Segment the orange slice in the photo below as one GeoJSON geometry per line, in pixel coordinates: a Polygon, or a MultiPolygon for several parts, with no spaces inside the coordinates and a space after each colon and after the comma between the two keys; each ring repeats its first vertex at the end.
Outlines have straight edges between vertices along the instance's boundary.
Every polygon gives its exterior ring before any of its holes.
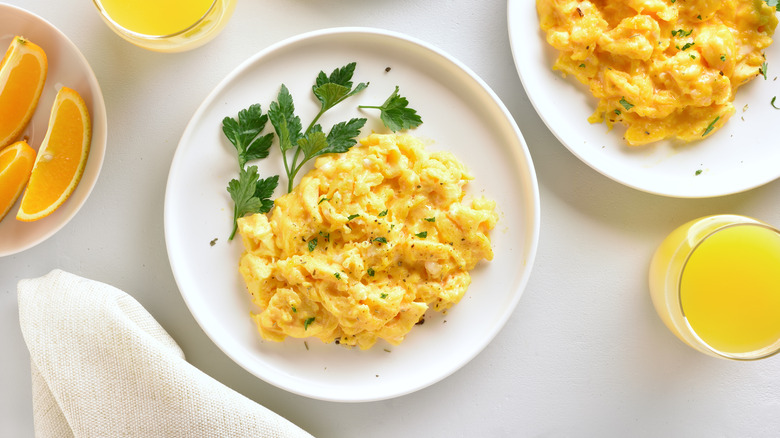
{"type": "Polygon", "coordinates": [[[33,115],[45,83],[48,66],[46,54],[40,47],[21,37],[15,36],[0,64],[0,148],[14,142],[25,128],[33,115]]]}
{"type": "Polygon", "coordinates": [[[36,154],[35,150],[24,141],[20,141],[0,150],[0,220],[2,220],[14,204],[21,193],[30,176],[36,154]]]}
{"type": "Polygon", "coordinates": [[[17,219],[23,221],[34,221],[49,215],[62,205],[72,193],[80,181],[88,157],[91,139],[91,123],[89,114],[84,101],[76,91],[62,86],[56,97],[52,109],[47,132],[37,154],[28,185],[23,195],[17,219]]]}

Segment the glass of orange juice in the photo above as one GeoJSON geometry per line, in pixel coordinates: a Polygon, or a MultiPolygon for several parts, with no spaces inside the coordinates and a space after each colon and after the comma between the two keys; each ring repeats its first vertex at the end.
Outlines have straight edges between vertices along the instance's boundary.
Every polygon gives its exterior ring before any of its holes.
{"type": "Polygon", "coordinates": [[[740,360],[753,360],[768,357],[780,351],[780,231],[756,219],[738,215],[713,215],[693,220],[674,230],[660,245],[652,258],[649,274],[649,286],[652,300],[658,314],[670,330],[685,343],[697,350],[716,357],[740,360]]]}
{"type": "Polygon", "coordinates": [[[234,10],[237,0],[93,0],[103,19],[118,35],[136,45],[151,50],[163,52],[176,52],[188,50],[201,46],[215,37],[224,27],[234,10]]]}

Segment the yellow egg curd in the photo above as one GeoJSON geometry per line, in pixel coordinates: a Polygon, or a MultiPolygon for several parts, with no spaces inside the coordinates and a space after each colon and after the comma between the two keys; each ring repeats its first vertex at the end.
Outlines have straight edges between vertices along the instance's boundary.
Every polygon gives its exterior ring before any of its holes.
{"type": "Polygon", "coordinates": [[[461,300],[471,280],[469,273],[481,259],[491,260],[493,256],[489,233],[498,220],[494,202],[480,197],[464,203],[464,186],[474,177],[450,152],[426,152],[421,141],[409,135],[384,135],[372,134],[346,153],[321,156],[292,192],[277,199],[269,214],[257,214],[239,219],[238,226],[245,248],[239,267],[253,301],[261,311],[251,314],[263,339],[282,342],[288,335],[297,338],[317,337],[326,343],[334,342],[367,350],[381,338],[393,345],[399,344],[430,307],[441,312],[461,300]]]}
{"type": "MultiPolygon", "coordinates": [[[[775,8],[768,6],[764,0],[537,0],[537,9],[542,30],[546,32],[547,42],[561,52],[553,68],[575,77],[589,88],[598,101],[597,108],[588,120],[592,123],[605,122],[610,129],[617,122],[626,126],[625,139],[629,145],[640,145],[668,138],[689,141],[701,139],[716,131],[735,113],[733,102],[738,88],[757,76],[767,74],[763,52],[770,44],[778,21],[775,8]]],[[[561,101],[562,111],[567,103],[561,101]]]]}

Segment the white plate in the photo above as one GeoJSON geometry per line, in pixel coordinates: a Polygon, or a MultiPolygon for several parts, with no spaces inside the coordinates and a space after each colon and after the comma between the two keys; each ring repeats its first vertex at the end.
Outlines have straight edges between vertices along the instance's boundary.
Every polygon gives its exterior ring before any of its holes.
{"type": "Polygon", "coordinates": [[[22,222],[15,219],[20,199],[0,223],[0,257],[17,253],[41,243],[66,225],[75,215],[87,199],[97,180],[104,158],[107,137],[106,114],[102,93],[97,80],[87,61],[74,44],[60,31],[44,19],[25,10],[5,4],[0,4],[0,49],[4,54],[15,35],[23,36],[39,46],[46,52],[48,63],[48,72],[45,86],[32,119],[20,138],[26,136],[31,147],[37,150],[47,131],[50,111],[58,90],[65,85],[77,91],[84,99],[91,116],[93,129],[90,153],[81,181],[68,200],[50,216],[31,223],[22,222]]]}
{"type": "MultiPolygon", "coordinates": [[[[318,399],[355,402],[384,399],[412,392],[438,381],[462,367],[491,341],[512,313],[527,282],[537,246],[540,215],[538,189],[531,159],[521,134],[505,107],[481,80],[453,58],[424,43],[387,31],[356,28],[321,30],[291,38],[258,53],[234,70],[206,99],[187,126],[173,160],[167,186],[165,204],[165,234],[171,267],[185,302],[204,331],[234,361],[263,380],[294,393],[318,399]],[[326,131],[335,122],[362,115],[357,104],[382,103],[397,85],[425,122],[414,134],[436,141],[430,148],[454,151],[477,177],[469,189],[470,194],[483,194],[497,201],[501,217],[492,235],[496,258],[477,267],[467,294],[447,315],[427,316],[424,325],[415,327],[398,348],[382,343],[367,351],[290,338],[282,343],[262,341],[248,314],[253,308],[237,267],[242,248],[241,240],[227,241],[232,227],[232,202],[226,191],[227,182],[238,174],[235,151],[221,133],[221,120],[254,103],[261,103],[265,111],[283,83],[290,89],[303,123],[308,123],[319,108],[310,91],[319,70],[328,72],[356,60],[355,82],[371,82],[367,89],[338,106],[321,121],[326,131]]],[[[269,158],[258,162],[262,176],[281,174],[277,197],[287,184],[276,142],[269,158]]],[[[369,120],[362,132],[384,131],[377,113],[365,112],[369,120]]]]}
{"type": "Polygon", "coordinates": [[[780,44],[774,44],[766,51],[769,67],[769,81],[760,77],[740,88],[735,101],[737,112],[725,126],[705,140],[682,146],[674,146],[669,142],[639,147],[627,147],[622,138],[625,129],[617,125],[609,133],[605,124],[589,124],[587,119],[596,107],[596,99],[572,77],[564,79],[552,68],[558,52],[546,42],[544,33],[540,30],[535,1],[508,0],[509,37],[516,66],[527,94],[539,115],[559,141],[584,162],[602,174],[628,186],[647,192],[667,196],[691,198],[712,197],[741,192],[769,182],[780,176],[780,148],[773,128],[780,119],[780,112],[770,105],[771,97],[780,95],[780,82],[773,80],[780,69],[780,44]]]}

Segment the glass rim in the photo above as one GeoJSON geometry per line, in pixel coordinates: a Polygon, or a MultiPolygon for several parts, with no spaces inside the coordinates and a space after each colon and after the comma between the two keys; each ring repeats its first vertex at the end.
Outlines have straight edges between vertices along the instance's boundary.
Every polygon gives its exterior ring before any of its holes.
{"type": "Polygon", "coordinates": [[[698,240],[690,250],[686,256],[680,269],[676,287],[677,303],[681,313],[682,318],[689,332],[699,344],[710,352],[720,357],[734,360],[747,361],[752,361],[766,358],[780,353],[780,337],[774,343],[762,348],[742,353],[735,353],[725,352],[715,348],[701,338],[686,316],[684,307],[682,303],[682,279],[686,268],[692,256],[701,245],[711,237],[721,231],[726,229],[744,226],[755,226],[766,229],[780,236],[780,230],[770,225],[751,218],[743,217],[748,221],[743,222],[729,223],[721,226],[709,232],[698,240]]]}
{"type": "Polygon", "coordinates": [[[151,40],[163,40],[175,37],[183,34],[191,30],[203,22],[214,9],[217,4],[220,0],[212,0],[211,4],[202,16],[201,16],[190,25],[181,30],[168,34],[160,35],[146,34],[130,30],[120,24],[109,15],[102,4],[102,0],[93,0],[93,3],[97,8],[102,17],[108,21],[115,29],[125,34],[135,38],[151,40]]]}

